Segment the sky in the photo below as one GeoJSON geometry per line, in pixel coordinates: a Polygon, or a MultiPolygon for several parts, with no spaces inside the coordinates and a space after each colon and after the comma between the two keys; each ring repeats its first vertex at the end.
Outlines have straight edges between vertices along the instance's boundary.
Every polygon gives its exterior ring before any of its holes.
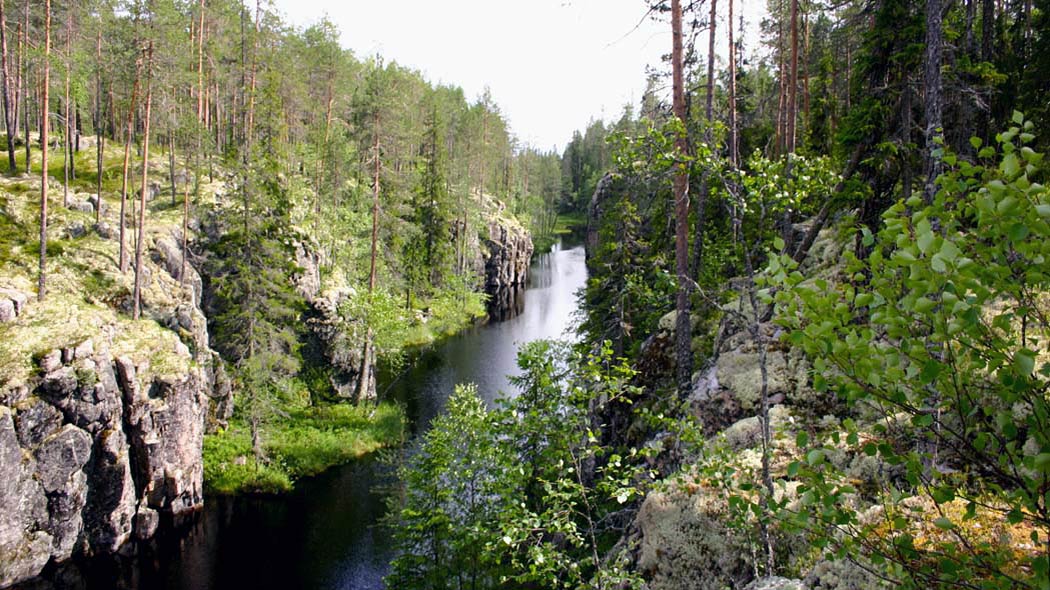
{"type": "MultiPolygon", "coordinates": [[[[637,105],[645,88],[646,64],[660,65],[661,55],[671,52],[670,25],[644,18],[646,9],[643,0],[408,0],[388,1],[362,0],[273,0],[277,10],[296,26],[307,27],[326,15],[340,28],[342,45],[362,58],[378,53],[388,60],[421,71],[430,82],[461,86],[471,101],[481,95],[486,87],[509,122],[512,132],[522,141],[540,149],[563,148],[577,128],[581,130],[593,119],[616,120],[627,103],[637,105]]],[[[745,4],[765,4],[754,0],[744,0],[745,4]]]]}

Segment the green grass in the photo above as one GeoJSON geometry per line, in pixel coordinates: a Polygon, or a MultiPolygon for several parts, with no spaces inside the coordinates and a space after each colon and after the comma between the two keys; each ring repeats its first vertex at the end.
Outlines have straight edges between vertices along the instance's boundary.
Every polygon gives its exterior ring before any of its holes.
{"type": "Polygon", "coordinates": [[[343,404],[295,409],[285,417],[275,418],[264,430],[263,439],[267,462],[257,464],[252,457],[250,433],[246,424],[235,421],[225,432],[205,437],[204,446],[205,487],[208,493],[227,495],[250,493],[274,494],[290,491],[299,478],[316,475],[334,466],[345,464],[382,448],[401,444],[405,419],[400,408],[391,404],[357,407],[343,404]]]}

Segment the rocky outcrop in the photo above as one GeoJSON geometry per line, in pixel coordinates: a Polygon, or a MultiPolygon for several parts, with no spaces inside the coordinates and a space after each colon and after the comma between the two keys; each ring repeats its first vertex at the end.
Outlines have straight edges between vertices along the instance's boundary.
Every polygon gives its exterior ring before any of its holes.
{"type": "Polygon", "coordinates": [[[599,230],[607,203],[614,193],[614,183],[615,177],[610,173],[606,173],[599,181],[589,203],[585,244],[587,259],[591,260],[599,249],[599,230]]]}
{"type": "Polygon", "coordinates": [[[516,222],[498,215],[489,220],[488,231],[488,238],[484,240],[482,254],[484,266],[484,290],[489,296],[489,314],[492,319],[503,320],[521,313],[524,303],[523,295],[527,282],[527,275],[533,251],[533,244],[529,232],[516,222]]]}
{"type": "MultiPolygon", "coordinates": [[[[208,378],[203,367],[186,361],[185,371],[169,376],[150,370],[148,360],[136,364],[129,356],[114,357],[107,345],[88,340],[76,346],[53,350],[37,359],[38,373],[24,386],[4,389],[0,403],[0,515],[0,588],[38,574],[49,561],[62,561],[76,554],[113,553],[134,535],[142,539],[154,535],[158,514],[183,515],[201,508],[203,500],[203,468],[201,457],[208,378]]],[[[184,345],[176,354],[189,362],[191,353],[184,345]]]]}
{"type": "MultiPolygon", "coordinates": [[[[731,588],[750,590],[877,590],[888,586],[856,562],[815,554],[807,540],[773,522],[769,527],[780,568],[802,579],[771,577],[755,579],[761,565],[759,526],[752,516],[731,509],[728,496],[747,497],[750,492],[739,483],[758,481],[766,451],[771,475],[775,482],[774,501],[792,503],[798,500],[800,482],[788,476],[789,465],[805,453],[798,446],[798,432],[806,432],[810,441],[819,437],[826,461],[846,476],[855,490],[847,500],[863,506],[863,497],[875,497],[904,477],[901,466],[889,464],[838,437],[842,407],[835,393],[818,391],[812,384],[810,365],[801,353],[783,341],[779,327],[751,309],[743,280],[733,280],[729,286],[737,296],[721,306],[716,326],[694,326],[694,352],[707,360],[694,375],[689,410],[702,425],[705,442],[703,457],[686,458],[684,467],[643,501],[627,540],[635,548],[634,563],[646,578],[649,590],[695,590],[731,588]],[[770,440],[764,445],[761,412],[762,368],[756,334],[765,347],[770,440]],[[713,341],[698,334],[698,329],[710,329],[713,341]]],[[[662,317],[657,329],[641,348],[638,368],[643,373],[673,375],[674,313],[662,317]]],[[[807,275],[832,280],[842,270],[840,241],[826,228],[814,245],[806,265],[807,275]]]]}
{"type": "Polygon", "coordinates": [[[13,322],[22,312],[29,298],[29,295],[17,290],[0,287],[0,323],[13,322]]]}
{"type": "MultiPolygon", "coordinates": [[[[130,278],[113,267],[113,257],[90,250],[78,251],[78,263],[94,278],[83,283],[57,283],[44,303],[26,295],[29,283],[18,275],[0,277],[0,339],[6,344],[0,363],[0,506],[0,588],[37,575],[48,563],[64,561],[76,555],[114,553],[131,540],[152,538],[162,519],[191,514],[203,506],[202,442],[207,424],[221,425],[231,412],[230,384],[218,355],[210,348],[206,319],[200,308],[201,279],[192,263],[183,265],[181,230],[160,226],[145,235],[149,255],[143,267],[143,320],[130,321],[130,278]],[[81,291],[72,289],[80,284],[98,287],[81,291]]],[[[115,232],[98,232],[103,240],[115,239],[115,232]]]]}

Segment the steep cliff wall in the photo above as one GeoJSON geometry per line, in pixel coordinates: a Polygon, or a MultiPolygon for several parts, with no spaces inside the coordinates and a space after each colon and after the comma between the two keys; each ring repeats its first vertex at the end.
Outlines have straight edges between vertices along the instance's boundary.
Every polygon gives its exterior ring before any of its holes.
{"type": "MultiPolygon", "coordinates": [[[[210,347],[205,317],[200,309],[201,279],[190,259],[184,267],[179,220],[157,215],[143,237],[147,251],[143,267],[143,320],[130,320],[132,272],[120,273],[116,265],[117,241],[115,213],[103,206],[103,222],[93,229],[94,195],[73,194],[73,208],[56,210],[51,225],[62,249],[52,255],[47,300],[38,303],[34,287],[34,261],[13,246],[0,278],[0,483],[0,588],[38,574],[47,563],[63,561],[77,554],[113,553],[129,540],[153,537],[164,514],[179,517],[201,508],[203,500],[202,439],[208,423],[220,423],[230,415],[230,387],[219,358],[210,347]]],[[[15,224],[27,223],[32,213],[24,200],[0,190],[0,208],[15,224]]],[[[34,185],[32,178],[3,179],[5,184],[34,185]]]]}
{"type": "Polygon", "coordinates": [[[500,320],[515,316],[523,310],[523,295],[527,282],[528,269],[534,249],[530,232],[515,219],[505,213],[505,204],[486,195],[483,210],[488,234],[482,236],[480,247],[475,250],[476,256],[475,268],[483,279],[482,288],[489,297],[488,313],[491,319],[500,320]]]}

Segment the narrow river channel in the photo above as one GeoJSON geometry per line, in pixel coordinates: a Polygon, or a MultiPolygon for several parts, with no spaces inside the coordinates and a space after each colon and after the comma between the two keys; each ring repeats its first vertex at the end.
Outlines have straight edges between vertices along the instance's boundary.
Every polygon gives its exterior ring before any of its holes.
{"type": "MultiPolygon", "coordinates": [[[[277,498],[207,498],[203,513],[190,527],[164,534],[148,545],[135,548],[136,555],[85,560],[67,565],[24,587],[34,589],[133,590],[288,589],[380,590],[392,556],[386,531],[377,525],[387,510],[388,496],[397,489],[392,467],[377,456],[301,481],[293,493],[277,498]]],[[[487,323],[450,338],[419,355],[407,370],[380,383],[382,394],[405,402],[413,433],[421,433],[442,410],[456,383],[474,382],[485,400],[492,402],[502,393],[514,394],[508,375],[517,373],[516,356],[520,344],[537,339],[567,337],[577,309],[576,291],[586,283],[586,269],[582,245],[558,245],[533,261],[521,313],[503,321],[487,323]]]]}

